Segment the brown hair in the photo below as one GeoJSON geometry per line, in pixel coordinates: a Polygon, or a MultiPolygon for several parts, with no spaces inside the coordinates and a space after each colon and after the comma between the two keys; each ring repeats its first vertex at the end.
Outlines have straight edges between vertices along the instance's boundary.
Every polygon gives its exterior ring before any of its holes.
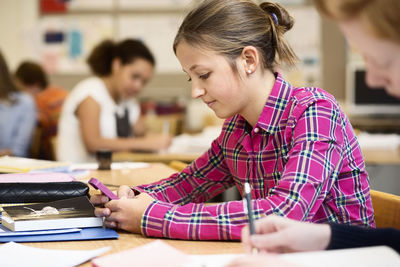
{"type": "Polygon", "coordinates": [[[12,100],[8,98],[12,92],[16,92],[17,90],[16,86],[13,81],[10,74],[7,64],[1,52],[0,53],[0,99],[12,100]]]}
{"type": "Polygon", "coordinates": [[[116,43],[110,40],[105,40],[96,46],[88,57],[87,62],[93,73],[99,76],[106,76],[111,74],[111,69],[112,61],[116,58],[121,60],[122,65],[128,64],[139,58],[144,59],[151,63],[154,67],[155,63],[155,59],[150,51],[140,40],[127,39],[116,43]]]}
{"type": "Polygon", "coordinates": [[[38,64],[34,62],[30,61],[23,61],[18,67],[15,73],[16,78],[21,81],[22,84],[29,86],[38,85],[43,89],[45,89],[48,85],[48,81],[47,76],[42,67],[38,64]]]}
{"type": "Polygon", "coordinates": [[[272,70],[277,61],[277,55],[281,62],[293,65],[297,59],[295,54],[282,35],[292,27],[294,22],[292,17],[288,13],[281,5],[273,3],[265,2],[259,5],[250,0],[206,0],[202,2],[187,15],[181,25],[175,38],[173,46],[175,53],[177,47],[180,42],[184,41],[193,46],[201,48],[205,48],[218,53],[226,57],[233,70],[236,71],[235,61],[240,55],[244,47],[249,46],[253,46],[258,50],[261,55],[262,66],[266,69],[272,70]]]}
{"type": "Polygon", "coordinates": [[[349,20],[355,18],[359,18],[365,27],[372,33],[379,37],[392,40],[400,43],[400,0],[318,0],[314,0],[317,9],[322,13],[335,20],[349,20]]]}

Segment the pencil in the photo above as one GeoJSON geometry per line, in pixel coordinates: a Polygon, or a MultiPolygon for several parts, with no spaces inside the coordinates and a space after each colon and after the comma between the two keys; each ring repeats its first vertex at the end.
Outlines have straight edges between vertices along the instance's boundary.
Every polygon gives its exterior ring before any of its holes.
{"type": "MultiPolygon", "coordinates": [[[[251,188],[249,183],[247,181],[244,185],[244,190],[245,194],[243,200],[244,208],[247,214],[249,225],[250,231],[250,235],[254,235],[256,233],[255,230],[253,212],[252,208],[251,193],[251,188]]],[[[258,252],[257,248],[253,248],[252,251],[253,254],[257,254],[258,252]]]]}

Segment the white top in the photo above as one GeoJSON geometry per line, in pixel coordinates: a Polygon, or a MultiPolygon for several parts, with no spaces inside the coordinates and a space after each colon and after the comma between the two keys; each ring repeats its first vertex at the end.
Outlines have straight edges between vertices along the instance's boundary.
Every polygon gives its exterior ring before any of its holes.
{"type": "Polygon", "coordinates": [[[139,117],[140,113],[140,109],[137,101],[133,98],[115,103],[101,79],[96,77],[90,77],[80,82],[72,89],[64,103],[59,123],[57,142],[56,155],[57,160],[75,163],[90,162],[95,162],[95,155],[88,152],[85,147],[81,133],[78,119],[75,115],[75,112],[80,103],[90,96],[101,106],[100,121],[100,133],[103,138],[117,138],[117,132],[115,112],[122,116],[126,108],[128,108],[130,121],[131,125],[135,124],[139,117]]]}

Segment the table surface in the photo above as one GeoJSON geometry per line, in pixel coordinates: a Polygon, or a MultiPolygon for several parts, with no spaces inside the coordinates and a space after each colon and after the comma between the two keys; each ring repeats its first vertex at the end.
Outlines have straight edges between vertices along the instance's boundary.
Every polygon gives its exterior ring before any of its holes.
{"type": "Polygon", "coordinates": [[[196,153],[191,154],[187,153],[173,153],[161,152],[157,153],[143,152],[117,152],[113,154],[113,161],[116,162],[120,161],[149,162],[160,162],[168,164],[171,161],[176,160],[185,162],[189,163],[197,158],[202,154],[196,153]]]}
{"type": "MultiPolygon", "coordinates": [[[[128,152],[119,152],[113,154],[113,161],[132,161],[136,162],[140,161],[147,162],[162,162],[168,164],[170,161],[175,160],[182,161],[187,163],[191,162],[201,155],[195,153],[191,154],[183,153],[182,154],[176,153],[150,153],[128,152]]],[[[366,164],[377,165],[400,165],[400,148],[396,149],[366,149],[362,149],[362,150],[366,164]]]]}
{"type": "MultiPolygon", "coordinates": [[[[163,163],[152,163],[147,167],[143,168],[106,171],[91,171],[90,176],[96,177],[104,183],[115,186],[114,189],[123,184],[132,185],[139,185],[145,183],[150,183],[169,176],[176,171],[163,163]]],[[[81,241],[55,242],[23,243],[26,245],[39,248],[52,249],[90,250],[110,246],[111,250],[105,254],[113,253],[129,249],[157,240],[153,238],[147,238],[138,234],[134,234],[122,231],[118,231],[120,237],[116,240],[103,240],[81,241]]],[[[188,254],[204,254],[227,253],[244,253],[242,246],[239,242],[211,241],[197,241],[175,240],[163,239],[167,244],[188,254]]],[[[80,266],[91,266],[90,261],[80,266]]],[[[111,185],[110,189],[114,188],[111,185]]]]}

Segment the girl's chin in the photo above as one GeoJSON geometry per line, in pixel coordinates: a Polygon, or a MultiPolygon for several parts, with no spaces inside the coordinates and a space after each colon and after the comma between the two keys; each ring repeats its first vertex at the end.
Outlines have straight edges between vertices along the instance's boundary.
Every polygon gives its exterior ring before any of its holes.
{"type": "Polygon", "coordinates": [[[215,110],[213,110],[216,116],[220,119],[226,119],[231,117],[235,115],[235,114],[226,113],[222,112],[219,112],[215,110]]]}

